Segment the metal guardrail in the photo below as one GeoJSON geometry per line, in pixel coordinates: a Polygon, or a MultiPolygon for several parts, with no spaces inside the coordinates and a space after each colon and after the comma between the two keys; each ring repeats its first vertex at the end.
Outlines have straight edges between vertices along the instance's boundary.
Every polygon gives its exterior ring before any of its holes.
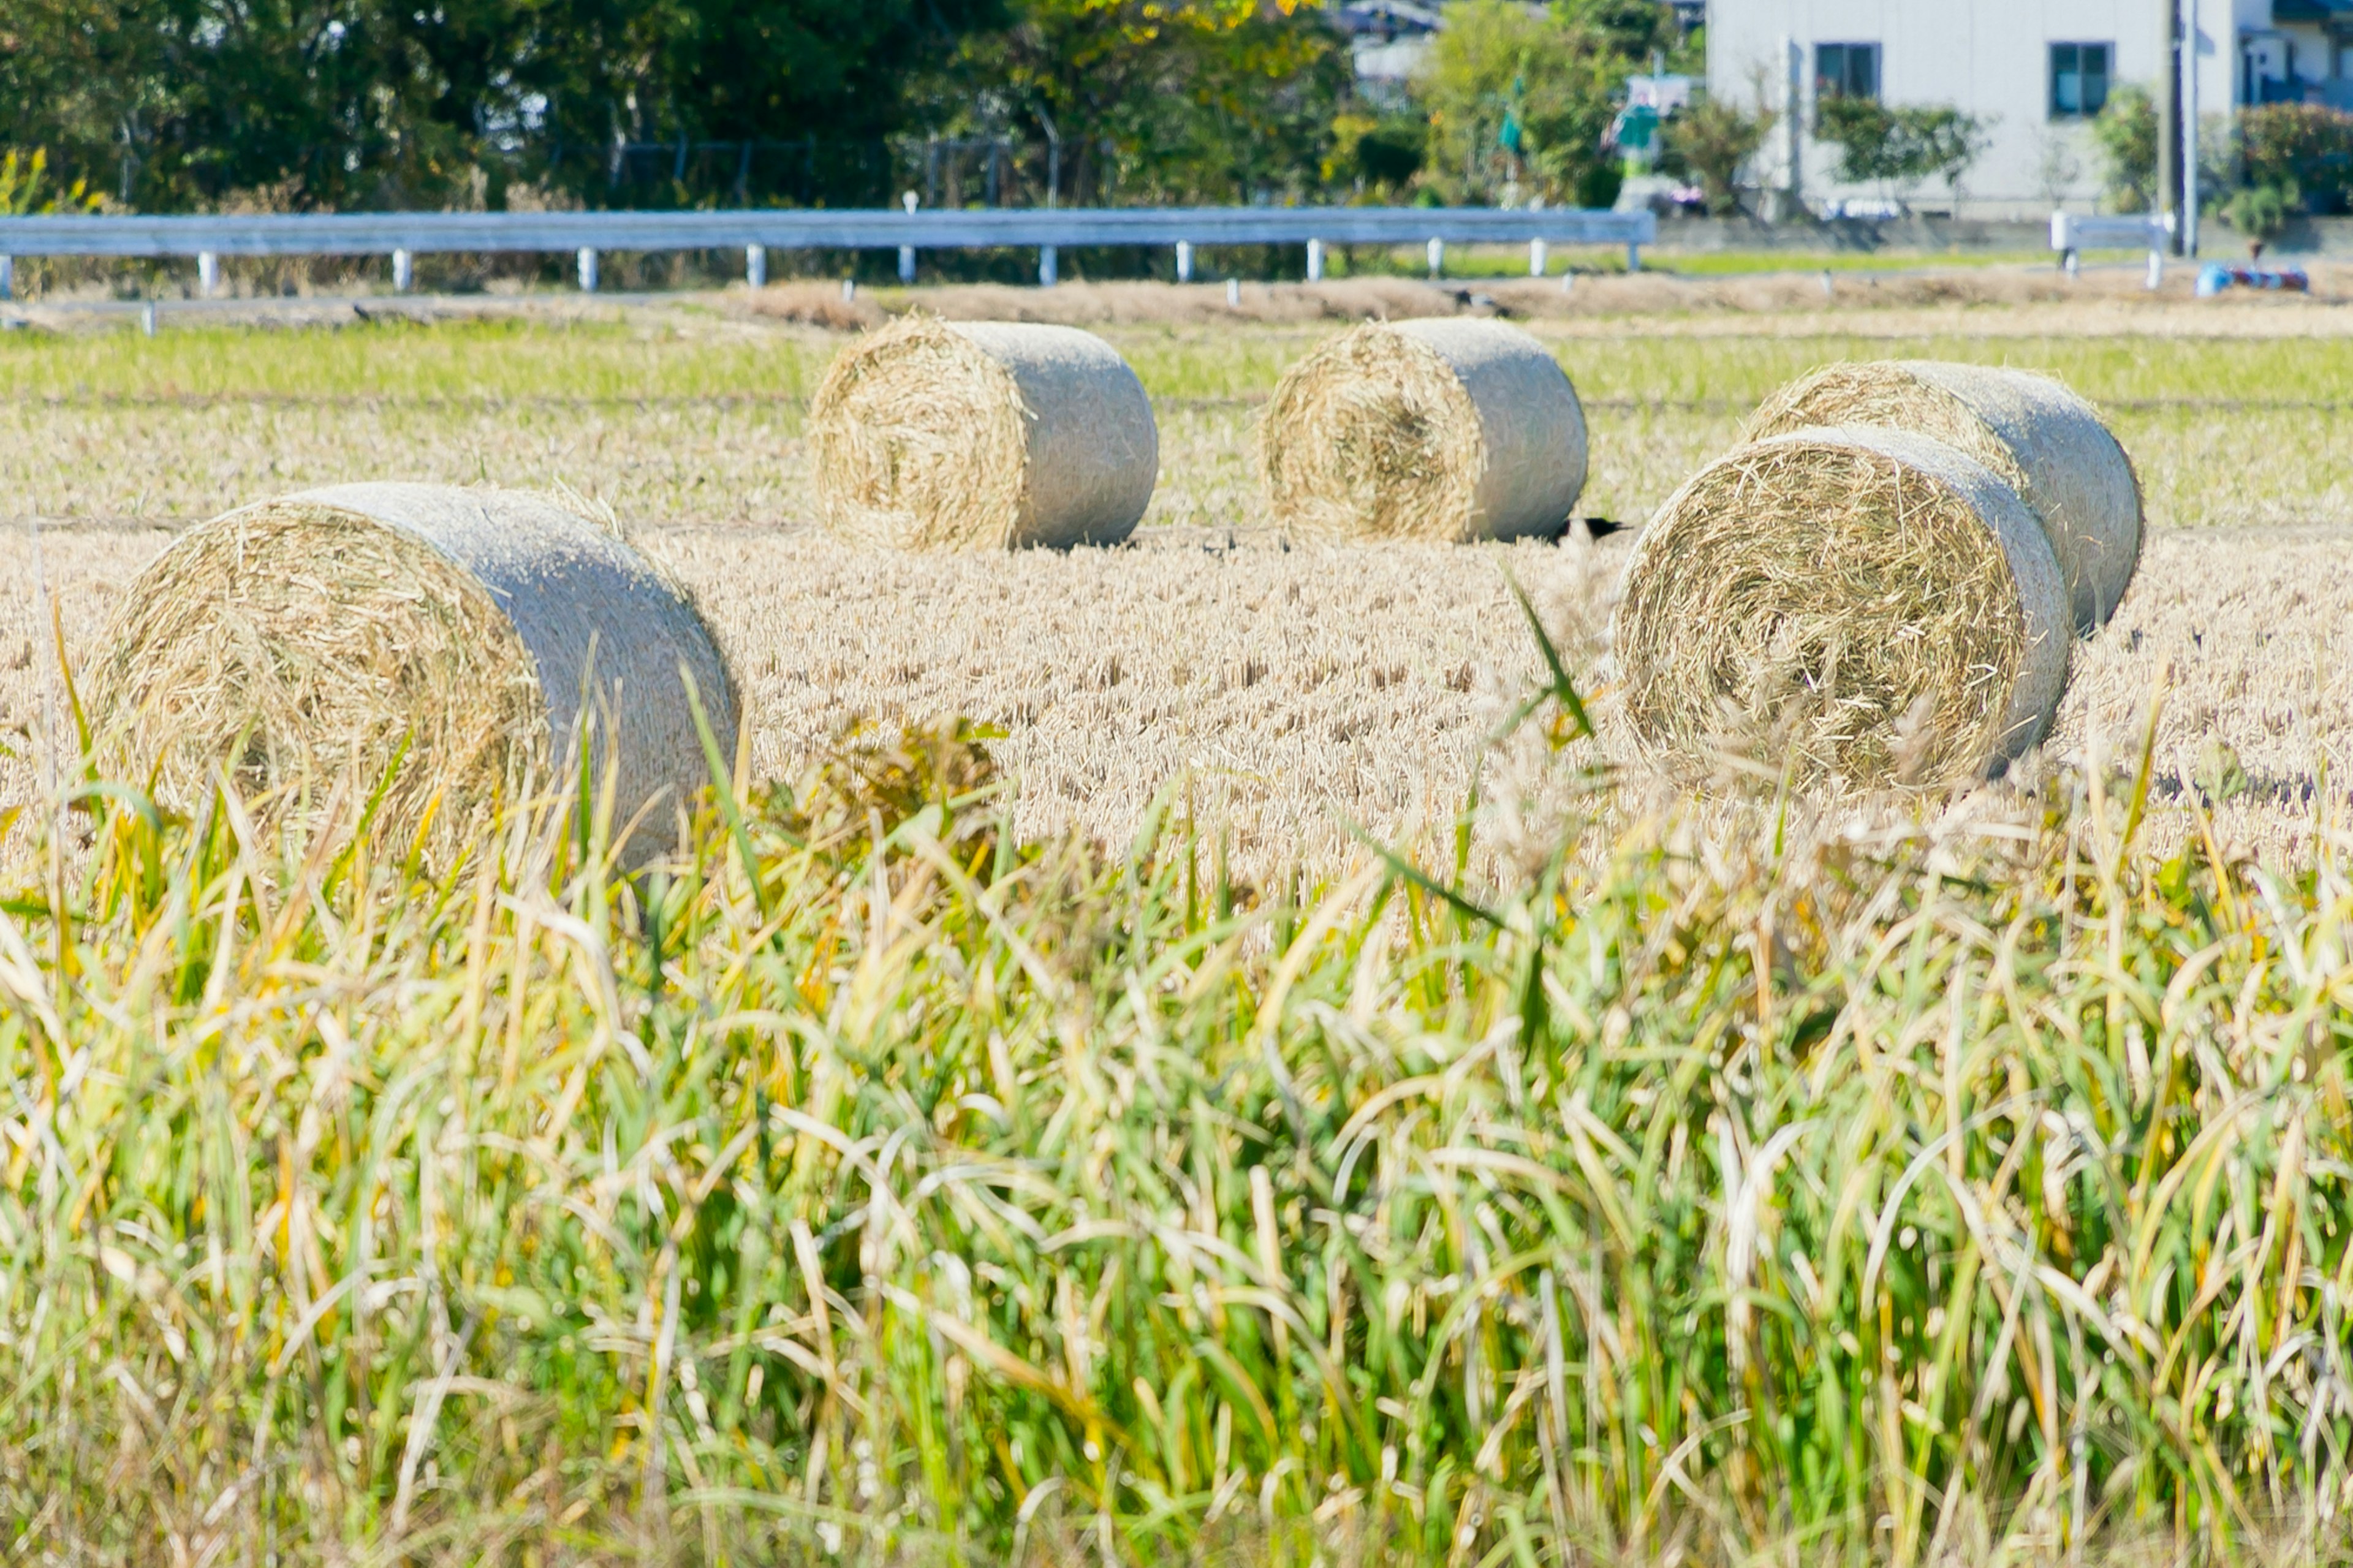
{"type": "Polygon", "coordinates": [[[2172,214],[2112,216],[2086,216],[2056,211],[2051,218],[2051,248],[2061,255],[2061,264],[2073,277],[2079,269],[2081,250],[2091,248],[2147,248],[2148,256],[2147,287],[2154,289],[2161,284],[2166,252],[2175,229],[2172,214]]]}
{"type": "Polygon", "coordinates": [[[597,253],[744,247],[751,278],[762,281],[768,249],[898,249],[902,277],[913,277],[914,254],[929,248],[1038,247],[1041,284],[1054,282],[1059,247],[1170,245],[1177,250],[1179,277],[1189,277],[1196,247],[1306,243],[1311,277],[1320,276],[1325,245],[1426,243],[1434,271],[1448,243],[1529,243],[1533,270],[1541,271],[1547,244],[1624,244],[1630,268],[1640,268],[1641,247],[1656,243],[1657,219],[1648,211],[1620,213],[1568,208],[1194,207],[940,210],[740,210],[677,212],[417,213],[165,216],[61,216],[0,218],[0,258],[42,256],[196,257],[208,291],[223,256],[391,256],[397,286],[408,287],[411,257],[427,253],[575,252],[583,287],[595,288],[597,253]]]}

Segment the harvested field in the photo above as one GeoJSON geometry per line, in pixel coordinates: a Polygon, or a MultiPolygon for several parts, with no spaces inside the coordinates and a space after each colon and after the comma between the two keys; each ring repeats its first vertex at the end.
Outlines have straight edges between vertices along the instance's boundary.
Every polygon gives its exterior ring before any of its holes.
{"type": "MultiPolygon", "coordinates": [[[[1004,729],[997,752],[1020,784],[1019,826],[1039,836],[1071,828],[1119,845],[1168,782],[1188,778],[1198,821],[1229,830],[1236,868],[1257,876],[1298,859],[1328,871],[1350,854],[1347,822],[1391,837],[1451,822],[1502,698],[1535,679],[1536,653],[1504,584],[1507,567],[1532,594],[1567,645],[1596,655],[1626,536],[1588,543],[1283,550],[1266,540],[1159,529],[1127,549],[971,559],[913,557],[849,550],[814,531],[660,528],[635,538],[689,583],[737,664],[753,727],[754,773],[788,773],[854,720],[974,718],[1004,729]]],[[[2353,666],[2341,657],[2353,595],[2353,528],[2160,531],[2112,626],[2075,649],[2074,673],[2047,750],[2061,755],[2136,752],[2150,692],[2168,682],[2157,749],[2159,805],[2196,795],[2202,769],[2218,769],[2217,831],[2249,848],[2307,857],[2330,809],[2348,823],[2343,782],[2353,778],[2353,666]],[[2325,766],[2336,805],[2316,794],[2325,766]]],[[[45,530],[42,547],[74,661],[83,666],[122,585],[170,536],[157,529],[45,530]]],[[[0,731],[38,733],[48,665],[34,607],[29,531],[11,527],[0,543],[0,731]]],[[[30,761],[0,759],[0,799],[20,799],[35,777],[30,761]]],[[[2190,824],[2159,811],[2158,837],[2178,840],[2190,824]]]]}
{"type": "MultiPolygon", "coordinates": [[[[1704,801],[1588,761],[1630,756],[1602,618],[1633,540],[1284,551],[1252,512],[1243,453],[1255,396],[1328,325],[1113,328],[1158,398],[1171,480],[1129,547],[963,558],[861,552],[814,527],[797,448],[802,392],[839,337],[718,317],[0,342],[0,822],[39,786],[69,721],[46,608],[82,671],[136,570],[197,517],[307,484],[394,475],[601,492],[700,598],[739,667],[756,773],[797,787],[712,796],[645,877],[609,877],[570,821],[516,822],[455,877],[368,853],[272,861],[230,811],[185,824],[112,793],[16,816],[0,868],[0,1536],[58,1561],[1295,1563],[2337,1563],[2352,1490],[2339,1292],[2353,1269],[2346,854],[2353,510],[2339,486],[2348,361],[2280,336],[2080,332],[2024,305],[1874,339],[1850,315],[1540,322],[1590,396],[1600,512],[1637,517],[1722,447],[1763,389],[1821,359],[1910,352],[2042,364],[2123,413],[2200,436],[2136,447],[2154,502],[2144,563],[2115,619],[2082,646],[2051,744],[1995,789],[1820,808],[1746,787],[1704,801]],[[1482,740],[1537,669],[1506,568],[1558,637],[1601,724],[1595,748],[1557,687],[1499,752],[1482,740]],[[1346,822],[1446,867],[1469,849],[1468,888],[1385,875],[1346,822]],[[842,725],[960,716],[996,726],[992,757],[935,727],[839,748],[842,725]],[[1157,795],[1174,828],[1135,858],[1124,850],[1157,795]],[[1488,756],[1474,834],[1449,830],[1488,756]]],[[[2238,319],[2330,323],[2302,306],[2238,319]]]]}
{"type": "MultiPolygon", "coordinates": [[[[1533,675],[1533,648],[1502,584],[1507,563],[1588,658],[1624,544],[1284,552],[1269,534],[1250,463],[1252,423],[1281,370],[1335,329],[1327,318],[1230,328],[1155,321],[1103,327],[1155,395],[1164,476],[1133,548],[956,563],[861,554],[818,538],[800,437],[806,398],[842,335],[749,317],[735,306],[325,331],[12,335],[0,347],[0,730],[37,733],[47,639],[37,628],[30,527],[38,519],[70,655],[83,666],[115,594],[175,530],[240,503],[314,485],[379,477],[575,489],[605,501],[697,588],[743,668],[758,770],[783,770],[854,717],[972,715],[1006,729],[998,749],[1022,782],[1024,828],[1123,837],[1157,788],[1189,771],[1196,811],[1224,813],[1240,864],[1344,857],[1346,819],[1384,834],[1451,816],[1499,697],[1533,675]]],[[[1592,473],[1577,513],[1637,522],[1733,437],[1763,395],[1809,366],[1840,358],[1926,356],[2048,368],[2100,405],[2141,469],[2153,535],[2142,574],[2114,626],[2081,647],[2052,745],[2125,749],[2158,672],[2173,671],[2160,736],[2159,793],[2189,788],[2204,752],[2227,747],[2222,828],[2250,845],[2310,852],[2316,763],[2353,733],[2353,696],[2323,654],[2352,603],[2353,363],[2310,349],[2353,314],[2312,300],[2208,312],[2119,295],[2094,310],[1946,309],[1537,321],[1577,384],[1591,423],[1592,473]]],[[[0,799],[22,798],[35,763],[0,757],[0,799]]],[[[1084,313],[1090,292],[1002,293],[1084,313]]],[[[1155,296],[1103,292],[1141,318],[1155,296]]],[[[1393,283],[1401,309],[1430,291],[1393,283]]]]}

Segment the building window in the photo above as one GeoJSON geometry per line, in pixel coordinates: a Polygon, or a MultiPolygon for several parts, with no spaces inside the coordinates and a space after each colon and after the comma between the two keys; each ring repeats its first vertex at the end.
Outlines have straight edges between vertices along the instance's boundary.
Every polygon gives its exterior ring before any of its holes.
{"type": "Polygon", "coordinates": [[[2105,43],[2061,43],[2050,45],[2050,116],[2054,119],[2096,116],[2104,109],[2108,94],[2112,46],[2105,43]]]}
{"type": "Polygon", "coordinates": [[[1874,43],[1838,43],[1816,45],[1816,94],[1818,98],[1849,97],[1875,100],[1879,95],[1880,46],[1874,43]]]}

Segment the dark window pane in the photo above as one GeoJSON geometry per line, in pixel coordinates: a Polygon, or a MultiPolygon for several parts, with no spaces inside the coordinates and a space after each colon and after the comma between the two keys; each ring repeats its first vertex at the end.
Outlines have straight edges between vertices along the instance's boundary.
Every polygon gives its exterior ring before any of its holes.
{"type": "Polygon", "coordinates": [[[2109,65],[2113,46],[2106,43],[2071,43],[2050,45],[2050,86],[2049,112],[2053,119],[2096,115],[2105,106],[2109,89],[2109,65]]]}
{"type": "Polygon", "coordinates": [[[1873,99],[1878,96],[1878,49],[1876,45],[1856,45],[1849,47],[1849,94],[1860,98],[1873,99]]]}
{"type": "Polygon", "coordinates": [[[1878,97],[1879,46],[1875,44],[1847,43],[1816,45],[1816,96],[1874,98],[1878,97]]]}
{"type": "Polygon", "coordinates": [[[1844,91],[1845,46],[1826,44],[1818,46],[1816,51],[1816,96],[1838,96],[1844,91]]]}

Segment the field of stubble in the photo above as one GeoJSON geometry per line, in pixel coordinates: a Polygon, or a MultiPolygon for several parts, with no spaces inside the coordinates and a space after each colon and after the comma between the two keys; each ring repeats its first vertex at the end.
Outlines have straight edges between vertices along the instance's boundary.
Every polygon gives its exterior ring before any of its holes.
{"type": "MultiPolygon", "coordinates": [[[[1267,531],[1250,467],[1251,422],[1281,368],[1336,325],[1272,294],[1259,321],[1103,321],[1154,394],[1163,434],[1161,484],[1137,542],[1122,550],[969,560],[866,555],[833,545],[816,527],[799,436],[804,400],[842,334],[730,301],[463,320],[179,327],[154,340],[89,327],[0,339],[0,798],[35,789],[63,706],[39,596],[46,583],[71,664],[88,660],[121,587],[176,529],[237,504],[311,485],[375,478],[571,487],[610,502],[638,541],[696,587],[748,689],[755,771],[786,771],[854,721],[968,716],[1000,729],[1025,829],[1122,842],[1164,793],[1253,872],[1303,859],[1327,871],[1348,853],[1351,826],[1392,837],[1452,820],[1501,705],[1535,670],[1534,647],[1505,588],[1507,572],[1525,586],[1607,701],[1607,608],[1630,531],[1548,546],[1287,550],[1267,531]]],[[[2353,684],[2336,646],[2353,600],[2353,363],[2336,349],[2353,311],[2321,300],[2283,310],[2132,301],[1795,309],[1775,295],[1746,314],[1714,310],[1535,320],[1588,403],[1595,463],[1581,514],[1638,524],[1777,382],[1824,360],[1904,354],[1983,360],[2052,370],[2102,404],[2141,470],[2154,534],[2138,580],[2113,626],[2082,648],[2052,751],[2137,748],[2151,695],[2162,688],[2155,790],[2160,807],[2192,792],[2213,804],[2225,837],[2295,858],[2341,808],[2353,684]]],[[[1452,308],[1448,296],[1389,290],[1381,308],[1452,308]]]]}

